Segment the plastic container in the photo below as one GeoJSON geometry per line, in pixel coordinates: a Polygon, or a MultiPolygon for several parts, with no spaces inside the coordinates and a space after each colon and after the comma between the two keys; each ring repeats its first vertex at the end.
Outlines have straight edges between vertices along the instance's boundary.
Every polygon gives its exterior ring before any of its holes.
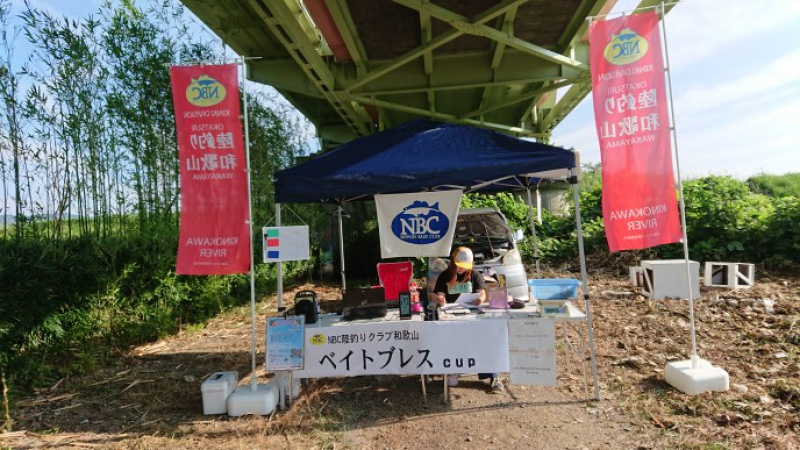
{"type": "Polygon", "coordinates": [[[223,414],[227,413],[227,400],[231,393],[235,390],[238,380],[238,374],[234,371],[216,372],[210,375],[201,385],[203,412],[206,415],[223,414]]]}
{"type": "Polygon", "coordinates": [[[412,281],[410,284],[409,289],[411,300],[411,313],[420,313],[421,309],[419,289],[416,283],[412,281]]]}
{"type": "Polygon", "coordinates": [[[268,415],[274,410],[277,405],[279,397],[277,384],[274,379],[266,384],[257,384],[255,391],[250,384],[238,387],[228,398],[227,403],[228,415],[234,417],[242,416],[247,414],[268,415]]]}
{"type": "Polygon", "coordinates": [[[549,300],[572,299],[577,297],[577,292],[580,282],[576,279],[534,279],[528,281],[533,298],[537,300],[549,300]]]}
{"type": "Polygon", "coordinates": [[[556,299],[552,300],[538,300],[539,305],[540,309],[540,314],[543,316],[565,316],[569,314],[567,305],[568,299],[556,299]]]}

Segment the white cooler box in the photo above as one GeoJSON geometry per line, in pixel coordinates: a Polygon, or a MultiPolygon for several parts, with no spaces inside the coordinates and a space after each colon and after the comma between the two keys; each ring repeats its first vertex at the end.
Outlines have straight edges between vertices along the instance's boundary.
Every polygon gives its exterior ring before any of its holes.
{"type": "Polygon", "coordinates": [[[234,371],[229,371],[225,372],[216,372],[212,374],[202,383],[201,387],[203,407],[203,413],[206,415],[223,414],[227,413],[227,401],[230,394],[234,392],[238,382],[238,373],[234,371]]]}

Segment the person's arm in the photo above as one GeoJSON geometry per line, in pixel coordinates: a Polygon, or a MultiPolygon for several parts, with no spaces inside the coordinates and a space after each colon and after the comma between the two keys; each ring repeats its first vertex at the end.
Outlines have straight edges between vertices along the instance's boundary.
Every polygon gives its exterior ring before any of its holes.
{"type": "Polygon", "coordinates": [[[479,305],[485,302],[486,302],[486,290],[484,289],[479,289],[475,292],[480,294],[478,299],[474,301],[473,305],[479,305]]]}
{"type": "Polygon", "coordinates": [[[429,303],[436,303],[441,307],[446,304],[446,297],[445,292],[447,288],[446,281],[442,278],[442,274],[440,274],[435,284],[433,293],[429,299],[429,303]]]}
{"type": "Polygon", "coordinates": [[[486,302],[486,287],[485,282],[482,275],[478,271],[473,270],[472,274],[473,288],[473,292],[479,293],[479,298],[472,303],[476,306],[486,302]]]}

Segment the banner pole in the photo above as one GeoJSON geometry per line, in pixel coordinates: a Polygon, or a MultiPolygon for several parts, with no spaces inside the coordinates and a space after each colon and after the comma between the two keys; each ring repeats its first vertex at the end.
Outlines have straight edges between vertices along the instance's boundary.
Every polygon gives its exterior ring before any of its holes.
{"type": "Polygon", "coordinates": [[[244,130],[246,161],[246,168],[248,192],[248,222],[250,241],[250,292],[251,326],[251,390],[255,391],[257,387],[256,362],[256,350],[257,346],[256,337],[255,289],[253,229],[250,159],[249,124],[248,121],[248,103],[246,85],[247,74],[246,76],[247,67],[244,59],[240,58],[238,61],[242,68],[243,113],[244,121],[244,130]]]}
{"type": "Polygon", "coordinates": [[[337,208],[338,224],[339,239],[340,255],[341,273],[342,285],[342,291],[346,290],[345,262],[343,237],[343,217],[342,219],[343,212],[342,205],[343,204],[339,203],[337,208]]]}
{"type": "MultiPolygon", "coordinates": [[[[278,312],[282,312],[286,310],[286,308],[283,303],[283,294],[284,288],[283,283],[283,279],[282,262],[277,260],[276,265],[277,295],[278,312]]],[[[275,206],[276,222],[276,226],[279,227],[282,225],[281,220],[281,204],[277,202],[275,206]]]]}
{"type": "MultiPolygon", "coordinates": [[[[527,201],[530,225],[532,235],[534,251],[534,258],[535,264],[536,276],[538,279],[540,272],[540,261],[539,254],[538,243],[535,225],[535,220],[533,212],[533,208],[532,204],[530,186],[528,186],[526,190],[527,197],[527,201]]],[[[538,186],[537,188],[537,194],[538,192],[538,186]]]]}
{"type": "MultiPolygon", "coordinates": [[[[578,180],[577,169],[570,175],[570,182],[573,186],[573,191],[576,231],[578,243],[580,269],[586,319],[587,331],[589,342],[591,364],[594,388],[594,401],[600,401],[599,384],[593,330],[593,325],[591,311],[591,306],[588,287],[588,277],[582,227],[582,221],[580,209],[579,178],[578,180]]],[[[582,353],[583,362],[585,367],[585,355],[582,353]]]]}
{"type": "Polygon", "coordinates": [[[675,118],[670,69],[667,41],[665,22],[665,12],[664,3],[663,1],[658,9],[661,20],[664,50],[664,56],[666,65],[665,69],[667,82],[667,90],[669,98],[669,106],[671,126],[672,141],[674,152],[679,194],[680,216],[683,235],[683,244],[685,267],[689,306],[691,341],[691,361],[693,369],[697,369],[699,360],[697,353],[693,293],[691,278],[689,258],[688,239],[685,214],[685,202],[681,174],[679,156],[677,134],[677,128],[675,118]]]}

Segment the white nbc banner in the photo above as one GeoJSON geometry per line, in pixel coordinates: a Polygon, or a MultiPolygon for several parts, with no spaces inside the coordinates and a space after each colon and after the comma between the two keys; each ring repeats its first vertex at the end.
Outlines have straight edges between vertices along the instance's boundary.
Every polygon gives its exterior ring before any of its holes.
{"type": "Polygon", "coordinates": [[[381,257],[385,259],[399,257],[426,257],[449,256],[462,194],[460,190],[451,191],[399,194],[375,195],[375,199],[380,233],[381,257]]]}

